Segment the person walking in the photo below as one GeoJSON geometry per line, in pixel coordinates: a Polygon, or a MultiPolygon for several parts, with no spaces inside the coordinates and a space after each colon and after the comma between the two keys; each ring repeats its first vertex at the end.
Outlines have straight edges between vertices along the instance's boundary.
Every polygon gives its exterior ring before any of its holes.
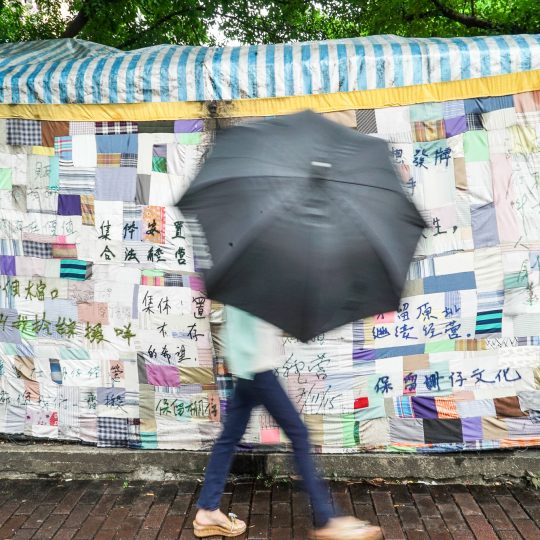
{"type": "Polygon", "coordinates": [[[206,471],[204,482],[197,504],[198,510],[193,524],[195,536],[202,538],[215,535],[230,537],[241,535],[246,529],[246,523],[233,514],[226,515],[218,508],[230,469],[236,446],[242,438],[254,407],[263,405],[285,433],[292,444],[296,469],[310,498],[316,527],[309,538],[321,540],[376,540],[383,537],[379,528],[352,517],[336,517],[329,494],[328,486],[317,474],[311,453],[308,431],[294,406],[276,377],[275,370],[281,357],[283,345],[281,331],[272,325],[244,311],[226,305],[224,343],[229,371],[237,378],[233,397],[228,408],[222,433],[214,446],[206,471]]]}

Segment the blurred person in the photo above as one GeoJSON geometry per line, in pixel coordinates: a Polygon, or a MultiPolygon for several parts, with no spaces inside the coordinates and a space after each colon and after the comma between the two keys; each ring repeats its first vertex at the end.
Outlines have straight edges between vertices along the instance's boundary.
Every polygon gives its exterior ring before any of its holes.
{"type": "Polygon", "coordinates": [[[292,444],[296,469],[302,479],[304,488],[310,497],[316,529],[310,533],[310,538],[324,540],[376,540],[382,538],[380,528],[352,517],[336,517],[331,501],[327,484],[318,476],[311,453],[308,431],[296,409],[276,377],[275,371],[283,352],[282,332],[272,325],[237,308],[226,306],[224,343],[229,371],[237,378],[233,397],[228,407],[222,433],[214,446],[206,471],[204,482],[197,504],[198,510],[193,524],[195,537],[217,536],[232,537],[243,534],[246,529],[246,523],[233,514],[225,515],[219,508],[220,500],[227,480],[235,450],[245,431],[253,408],[262,404],[282,429],[292,444]]]}

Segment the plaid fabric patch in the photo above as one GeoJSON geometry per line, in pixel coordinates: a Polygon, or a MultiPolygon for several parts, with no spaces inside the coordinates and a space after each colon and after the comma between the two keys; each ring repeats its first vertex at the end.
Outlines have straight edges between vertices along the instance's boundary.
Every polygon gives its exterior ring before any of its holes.
{"type": "Polygon", "coordinates": [[[184,279],[182,275],[177,274],[165,273],[164,278],[164,285],[166,286],[179,287],[183,287],[184,285],[184,279]]]}
{"type": "Polygon", "coordinates": [[[468,113],[466,116],[467,125],[469,130],[480,130],[484,129],[483,126],[482,119],[480,114],[472,113],[468,113]]]}
{"type": "Polygon", "coordinates": [[[413,418],[415,417],[412,405],[411,397],[405,396],[399,396],[394,399],[394,408],[396,416],[400,418],[413,418]]]}
{"type": "Polygon", "coordinates": [[[120,166],[123,167],[137,167],[138,162],[137,157],[138,159],[138,154],[128,153],[122,153],[121,155],[120,166]]]}
{"type": "Polygon", "coordinates": [[[375,110],[371,109],[362,109],[356,111],[356,128],[358,132],[365,133],[377,133],[377,128],[375,110]]]}
{"type": "Polygon", "coordinates": [[[142,448],[141,431],[141,420],[138,418],[128,418],[128,446],[131,448],[142,448]]]}
{"type": "Polygon", "coordinates": [[[60,160],[67,161],[72,161],[72,137],[55,137],[54,145],[55,155],[59,157],[60,160]]]}
{"type": "Polygon", "coordinates": [[[69,129],[69,134],[71,135],[96,134],[95,122],[70,122],[69,129]]]}
{"type": "Polygon", "coordinates": [[[26,240],[22,241],[23,246],[23,250],[24,256],[30,257],[43,258],[53,258],[53,253],[52,244],[48,243],[44,243],[26,240]]]}
{"type": "Polygon", "coordinates": [[[128,419],[106,417],[97,417],[97,424],[98,440],[97,447],[127,447],[129,438],[128,419]]]}
{"type": "Polygon", "coordinates": [[[99,135],[116,134],[121,134],[138,133],[138,124],[133,122],[125,121],[117,121],[113,122],[95,122],[95,133],[99,135]]]}
{"type": "Polygon", "coordinates": [[[121,167],[121,153],[111,153],[109,154],[97,154],[97,167],[121,167]]]}
{"type": "Polygon", "coordinates": [[[459,418],[459,415],[455,399],[451,397],[435,397],[435,405],[437,410],[437,414],[439,418],[459,418]]]}
{"type": "Polygon", "coordinates": [[[438,120],[436,121],[414,122],[414,135],[416,142],[426,142],[444,139],[446,136],[445,125],[443,120],[438,120]]]}
{"type": "Polygon", "coordinates": [[[94,226],[95,224],[94,201],[94,195],[80,195],[81,204],[82,224],[94,226]]]}
{"type": "Polygon", "coordinates": [[[8,145],[40,146],[42,142],[41,123],[38,121],[33,120],[11,119],[7,119],[7,136],[6,141],[8,145]]]}

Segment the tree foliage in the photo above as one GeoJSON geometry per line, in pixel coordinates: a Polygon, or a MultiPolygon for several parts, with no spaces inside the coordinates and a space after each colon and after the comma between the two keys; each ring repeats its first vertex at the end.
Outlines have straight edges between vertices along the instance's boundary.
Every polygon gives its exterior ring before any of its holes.
{"type": "Polygon", "coordinates": [[[124,49],[130,49],[162,43],[203,44],[220,44],[228,42],[257,43],[327,39],[386,33],[421,37],[540,32],[540,0],[323,0],[319,1],[277,0],[266,2],[258,0],[39,0],[30,3],[22,0],[0,0],[0,41],[18,41],[64,37],[78,37],[124,49]]]}

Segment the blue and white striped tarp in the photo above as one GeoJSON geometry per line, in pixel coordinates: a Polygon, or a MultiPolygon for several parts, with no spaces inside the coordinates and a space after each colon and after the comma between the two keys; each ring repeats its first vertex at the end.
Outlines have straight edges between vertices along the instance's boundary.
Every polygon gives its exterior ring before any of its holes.
{"type": "Polygon", "coordinates": [[[78,40],[56,40],[0,45],[0,104],[51,104],[82,103],[86,104],[197,101],[276,97],[395,87],[468,79],[540,69],[540,35],[523,35],[444,39],[440,38],[412,39],[389,35],[305,43],[228,47],[221,48],[163,45],[127,52],[78,40]]]}

